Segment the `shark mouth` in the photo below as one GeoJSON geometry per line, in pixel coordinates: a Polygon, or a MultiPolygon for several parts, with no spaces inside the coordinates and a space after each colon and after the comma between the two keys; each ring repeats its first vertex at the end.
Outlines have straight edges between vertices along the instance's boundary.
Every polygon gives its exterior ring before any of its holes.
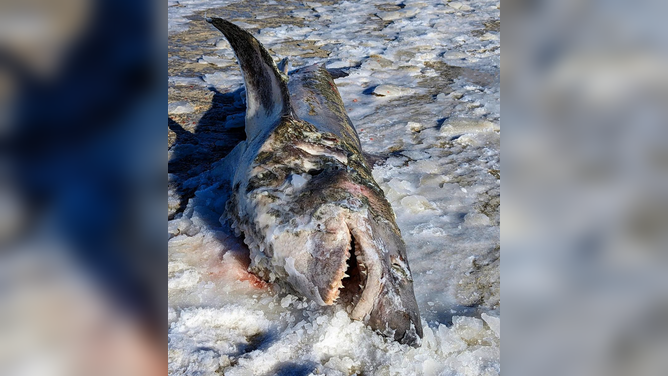
{"type": "Polygon", "coordinates": [[[335,304],[342,305],[351,315],[353,319],[361,320],[372,310],[374,302],[380,290],[380,275],[377,273],[370,253],[365,251],[371,245],[364,241],[360,241],[361,237],[356,236],[355,233],[359,233],[354,230],[350,232],[350,243],[345,253],[346,260],[342,265],[335,281],[333,281],[329,294],[329,304],[335,304]]]}
{"type": "Polygon", "coordinates": [[[346,268],[339,285],[338,292],[338,296],[335,301],[345,306],[346,310],[350,313],[360,300],[362,293],[367,282],[368,273],[361,247],[359,243],[354,236],[351,236],[350,249],[348,253],[348,257],[345,264],[346,268]]]}

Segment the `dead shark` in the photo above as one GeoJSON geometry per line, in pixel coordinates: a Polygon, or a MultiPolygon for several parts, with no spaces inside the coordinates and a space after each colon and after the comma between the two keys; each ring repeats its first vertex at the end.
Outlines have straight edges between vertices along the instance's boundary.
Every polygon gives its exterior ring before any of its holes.
{"type": "Polygon", "coordinates": [[[243,74],[246,93],[245,139],[225,158],[232,181],[232,191],[222,220],[229,220],[237,235],[242,235],[251,252],[249,270],[265,280],[288,288],[322,305],[343,304],[353,319],[362,321],[375,330],[402,343],[418,346],[423,333],[405,246],[393,212],[381,189],[372,177],[371,170],[363,156],[359,138],[348,116],[333,79],[324,66],[314,65],[295,70],[288,77],[286,60],[282,61],[280,71],[267,50],[248,32],[223,19],[207,18],[209,22],[224,34],[234,51],[243,74]]]}

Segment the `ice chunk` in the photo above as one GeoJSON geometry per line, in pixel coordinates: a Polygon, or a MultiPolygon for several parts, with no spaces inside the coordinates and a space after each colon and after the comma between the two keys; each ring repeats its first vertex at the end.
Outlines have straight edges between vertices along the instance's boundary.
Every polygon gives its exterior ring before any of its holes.
{"type": "Polygon", "coordinates": [[[404,195],[391,188],[387,189],[384,188],[384,190],[386,197],[390,203],[394,203],[395,202],[404,196],[404,195]]]}
{"type": "Polygon", "coordinates": [[[379,85],[373,90],[373,94],[377,96],[392,97],[406,95],[414,93],[414,90],[410,88],[392,85],[388,85],[382,84],[384,85],[379,85]]]}
{"type": "MultiPolygon", "coordinates": [[[[435,174],[439,172],[440,172],[440,167],[437,161],[433,159],[422,159],[424,160],[420,160],[415,163],[415,168],[416,168],[421,172],[428,174],[435,174]]],[[[420,184],[422,185],[422,178],[420,184]]]]}
{"type": "Polygon", "coordinates": [[[454,329],[446,327],[446,325],[440,324],[436,335],[438,339],[440,346],[440,351],[445,355],[455,352],[459,352],[465,350],[467,346],[466,342],[456,333],[454,329]]]}
{"type": "Polygon", "coordinates": [[[483,328],[483,320],[473,317],[457,316],[453,318],[453,327],[456,333],[465,341],[470,344],[477,343],[483,337],[484,333],[483,328]]]}
{"type": "Polygon", "coordinates": [[[437,342],[436,338],[432,329],[427,326],[423,327],[423,331],[422,346],[423,346],[428,349],[436,349],[437,347],[437,342]]]}
{"type": "Polygon", "coordinates": [[[468,11],[472,9],[471,7],[467,5],[460,2],[452,2],[448,3],[448,5],[453,8],[462,11],[468,11]]]}
{"type": "Polygon", "coordinates": [[[287,308],[296,299],[294,296],[288,294],[288,295],[283,298],[280,303],[283,308],[287,308]]]}
{"type": "Polygon", "coordinates": [[[414,196],[410,196],[404,197],[401,201],[401,205],[413,213],[419,213],[428,210],[434,210],[434,208],[424,196],[416,195],[412,195],[414,196]]]}
{"type": "Polygon", "coordinates": [[[235,90],[243,84],[243,79],[241,74],[232,73],[227,71],[225,72],[217,72],[209,74],[205,74],[203,77],[204,82],[211,86],[224,88],[227,87],[231,88],[231,90],[235,90]]]}
{"type": "Polygon", "coordinates": [[[201,86],[203,83],[202,79],[198,77],[169,77],[168,79],[168,83],[175,86],[191,86],[196,85],[201,86]]]}
{"type": "Polygon", "coordinates": [[[341,357],[343,358],[335,357],[331,357],[325,366],[341,372],[345,375],[354,374],[353,367],[357,366],[356,362],[354,362],[351,358],[347,357],[341,357]]]}
{"type": "Polygon", "coordinates": [[[195,286],[199,282],[200,278],[200,274],[195,270],[189,269],[177,274],[172,278],[168,279],[168,289],[184,289],[189,288],[195,286]]]}
{"type": "Polygon", "coordinates": [[[409,194],[413,192],[414,190],[410,182],[394,178],[394,179],[389,180],[388,185],[398,193],[403,194],[409,194]]]}
{"type": "Polygon", "coordinates": [[[490,220],[485,214],[479,213],[469,213],[465,216],[464,220],[467,225],[474,226],[486,226],[490,225],[490,220]]]}
{"type": "Polygon", "coordinates": [[[496,34],[488,33],[486,33],[480,37],[480,40],[485,41],[495,40],[499,40],[499,36],[496,34]]]}
{"type": "MultiPolygon", "coordinates": [[[[445,182],[449,181],[449,177],[444,175],[431,173],[430,174],[426,174],[420,177],[420,186],[431,187],[435,186],[439,186],[445,182]]],[[[420,171],[425,173],[429,172],[428,170],[434,169],[438,168],[433,165],[434,164],[428,163],[423,166],[416,163],[419,167],[420,171]]],[[[426,162],[431,162],[427,160],[426,162]]],[[[433,172],[439,172],[438,171],[433,172]]]]}
{"type": "Polygon", "coordinates": [[[430,359],[427,359],[423,362],[422,367],[423,375],[428,376],[435,376],[439,375],[443,367],[438,361],[437,363],[434,359],[428,358],[430,359]]]}
{"type": "Polygon", "coordinates": [[[425,128],[423,124],[416,122],[408,122],[406,126],[407,128],[413,132],[418,132],[424,129],[425,128]]]}
{"type": "Polygon", "coordinates": [[[491,330],[495,333],[498,338],[500,338],[500,318],[498,317],[491,316],[485,313],[482,313],[481,318],[487,323],[491,330]]]}
{"type": "Polygon", "coordinates": [[[450,120],[441,127],[440,132],[446,136],[455,136],[465,134],[474,134],[482,132],[491,132],[499,129],[498,125],[486,120],[480,121],[481,120],[460,118],[450,120]]]}
{"type": "Polygon", "coordinates": [[[198,63],[203,64],[212,64],[221,67],[233,66],[237,64],[236,60],[227,58],[222,58],[214,56],[207,56],[206,55],[198,59],[198,63]]]}
{"type": "Polygon", "coordinates": [[[194,112],[194,108],[193,105],[185,101],[176,101],[178,102],[173,102],[168,104],[168,114],[183,114],[190,113],[194,112]]]}

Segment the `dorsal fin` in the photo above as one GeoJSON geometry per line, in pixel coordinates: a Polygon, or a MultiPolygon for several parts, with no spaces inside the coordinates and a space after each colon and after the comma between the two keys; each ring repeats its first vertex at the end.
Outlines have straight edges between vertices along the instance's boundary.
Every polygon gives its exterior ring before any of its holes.
{"type": "Polygon", "coordinates": [[[246,31],[235,25],[221,18],[207,18],[206,20],[222,32],[232,47],[234,51],[243,74],[246,91],[246,131],[247,139],[251,140],[261,132],[263,128],[269,127],[276,123],[281,117],[292,113],[289,93],[286,82],[288,78],[280,72],[269,53],[256,38],[246,31]]]}

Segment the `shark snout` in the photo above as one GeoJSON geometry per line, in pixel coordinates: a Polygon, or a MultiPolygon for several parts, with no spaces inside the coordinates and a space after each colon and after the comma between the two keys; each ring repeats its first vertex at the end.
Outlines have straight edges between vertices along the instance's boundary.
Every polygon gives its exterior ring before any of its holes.
{"type": "MultiPolygon", "coordinates": [[[[405,246],[399,235],[392,228],[367,217],[358,217],[347,220],[347,224],[350,232],[351,246],[347,274],[353,281],[359,281],[359,287],[355,287],[356,296],[351,314],[351,318],[363,321],[373,329],[391,337],[400,342],[414,346],[419,346],[422,335],[422,327],[418,308],[414,293],[412,276],[406,259],[405,246]]],[[[342,286],[344,293],[348,287],[344,280],[342,286]]]]}
{"type": "Polygon", "coordinates": [[[388,283],[384,286],[379,295],[373,309],[369,314],[369,320],[368,324],[374,329],[394,338],[396,341],[416,347],[420,345],[420,340],[423,335],[421,321],[416,301],[413,292],[412,283],[404,284],[400,282],[395,282],[395,284],[388,283]]]}

